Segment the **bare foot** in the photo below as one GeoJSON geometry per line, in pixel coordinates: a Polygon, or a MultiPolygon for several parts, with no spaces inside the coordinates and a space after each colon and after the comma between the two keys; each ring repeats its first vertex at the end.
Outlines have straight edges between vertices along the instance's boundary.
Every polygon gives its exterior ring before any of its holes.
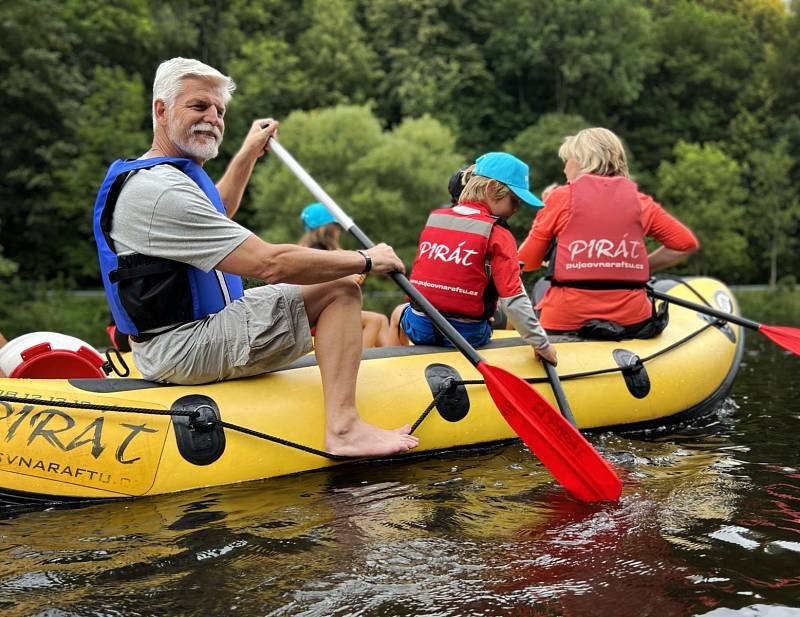
{"type": "Polygon", "coordinates": [[[394,429],[391,431],[397,434],[403,434],[407,435],[410,434],[411,430],[411,426],[410,424],[406,424],[396,429],[394,429]]]}
{"type": "Polygon", "coordinates": [[[407,424],[397,430],[388,430],[379,428],[365,422],[359,418],[350,423],[347,428],[336,430],[330,429],[326,431],[326,448],[331,453],[344,456],[359,457],[386,456],[407,451],[417,446],[419,442],[418,438],[408,434],[411,427],[407,424]]]}

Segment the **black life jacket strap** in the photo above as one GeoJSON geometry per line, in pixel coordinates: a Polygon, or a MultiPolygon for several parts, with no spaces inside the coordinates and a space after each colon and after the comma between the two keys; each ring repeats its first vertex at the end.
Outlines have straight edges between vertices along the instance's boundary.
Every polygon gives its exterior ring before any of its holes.
{"type": "Polygon", "coordinates": [[[124,280],[128,280],[146,276],[170,273],[175,271],[181,265],[169,260],[152,257],[139,254],[131,254],[118,257],[118,261],[119,267],[109,273],[109,280],[114,283],[124,280]]]}
{"type": "Polygon", "coordinates": [[[554,279],[550,279],[552,287],[568,287],[589,290],[607,290],[644,289],[646,286],[646,282],[601,281],[559,281],[554,279]]]}

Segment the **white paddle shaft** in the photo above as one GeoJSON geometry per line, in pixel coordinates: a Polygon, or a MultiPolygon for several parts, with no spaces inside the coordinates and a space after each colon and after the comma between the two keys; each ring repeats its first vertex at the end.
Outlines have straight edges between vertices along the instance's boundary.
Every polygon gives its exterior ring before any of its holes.
{"type": "Polygon", "coordinates": [[[305,170],[277,140],[274,136],[269,141],[270,149],[293,172],[310,191],[329,211],[340,225],[348,232],[355,222],[340,208],[332,198],[305,170]]]}

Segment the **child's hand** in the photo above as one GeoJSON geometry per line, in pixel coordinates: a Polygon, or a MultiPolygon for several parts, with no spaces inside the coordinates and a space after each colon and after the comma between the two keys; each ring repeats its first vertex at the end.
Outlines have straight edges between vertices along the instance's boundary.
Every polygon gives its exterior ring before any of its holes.
{"type": "Polygon", "coordinates": [[[546,361],[555,366],[557,365],[557,353],[555,347],[550,344],[544,351],[538,348],[534,348],[535,353],[539,357],[544,361],[546,361]]]}

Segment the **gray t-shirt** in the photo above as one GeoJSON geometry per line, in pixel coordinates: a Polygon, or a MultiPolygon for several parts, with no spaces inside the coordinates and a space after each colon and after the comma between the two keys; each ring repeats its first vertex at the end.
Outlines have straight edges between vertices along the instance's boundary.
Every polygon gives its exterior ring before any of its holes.
{"type": "Polygon", "coordinates": [[[251,232],[218,211],[194,181],[173,166],[164,164],[138,171],[131,175],[121,190],[113,216],[111,236],[118,254],[137,253],[169,259],[188,264],[206,272],[212,269],[250,236],[251,232]]]}
{"type": "MultiPolygon", "coordinates": [[[[170,328],[148,341],[132,344],[135,363],[145,378],[175,383],[194,384],[250,375],[270,370],[289,362],[313,349],[301,288],[290,285],[274,285],[248,290],[243,297],[212,316],[170,328]]],[[[133,173],[122,188],[113,217],[111,234],[118,255],[133,252],[182,262],[207,272],[211,270],[251,235],[249,231],[219,212],[195,183],[179,170],[169,165],[158,166],[133,173]]]]}

